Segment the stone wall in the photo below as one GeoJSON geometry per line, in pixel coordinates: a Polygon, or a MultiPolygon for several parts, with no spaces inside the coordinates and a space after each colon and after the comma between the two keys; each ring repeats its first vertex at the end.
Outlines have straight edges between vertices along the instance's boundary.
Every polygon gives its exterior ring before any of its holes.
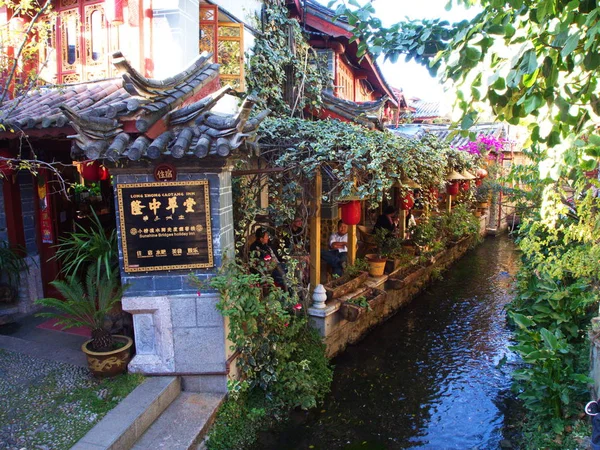
{"type": "MultiPolygon", "coordinates": [[[[133,314],[136,354],[129,366],[130,371],[140,373],[182,376],[184,390],[199,392],[227,392],[228,359],[231,355],[226,340],[226,322],[216,307],[219,297],[217,293],[204,290],[200,293],[197,288],[189,283],[190,270],[153,271],[137,273],[124,273],[120,217],[116,217],[119,243],[119,256],[122,281],[131,284],[122,301],[123,309],[133,314]]],[[[234,248],[233,212],[232,207],[231,176],[227,168],[210,173],[200,173],[200,168],[178,167],[178,181],[209,180],[210,207],[214,268],[194,270],[198,278],[205,279],[216,272],[223,262],[224,256],[232,257],[234,248]]],[[[115,184],[156,182],[151,174],[132,174],[125,171],[111,169],[115,184]]]]}
{"type": "MultiPolygon", "coordinates": [[[[434,271],[444,270],[454,262],[465,254],[471,243],[471,239],[467,239],[437,255],[433,263],[414,272],[406,278],[404,286],[399,289],[386,289],[387,295],[385,300],[375,305],[372,310],[365,313],[356,322],[350,322],[344,319],[339,311],[340,301],[328,302],[326,310],[309,310],[313,324],[323,337],[327,348],[327,356],[331,358],[344,351],[348,344],[359,342],[369,330],[384,321],[410,302],[431,281],[434,271]]],[[[384,289],[389,276],[385,275],[377,278],[369,278],[366,284],[370,287],[376,287],[380,289],[384,289]]]]}

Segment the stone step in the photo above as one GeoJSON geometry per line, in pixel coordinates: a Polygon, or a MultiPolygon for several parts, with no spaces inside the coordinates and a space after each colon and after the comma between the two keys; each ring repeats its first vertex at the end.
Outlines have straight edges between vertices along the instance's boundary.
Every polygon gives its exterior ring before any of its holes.
{"type": "Polygon", "coordinates": [[[226,395],[222,393],[202,393],[182,392],[178,398],[173,402],[137,442],[132,448],[136,450],[182,450],[195,449],[206,433],[213,421],[219,407],[226,395]]]}
{"type": "MultiPolygon", "coordinates": [[[[129,450],[144,433],[181,393],[181,383],[179,377],[154,377],[148,379],[135,389],[84,436],[71,450],[129,450]]],[[[155,447],[149,446],[145,450],[149,450],[155,447]]]]}

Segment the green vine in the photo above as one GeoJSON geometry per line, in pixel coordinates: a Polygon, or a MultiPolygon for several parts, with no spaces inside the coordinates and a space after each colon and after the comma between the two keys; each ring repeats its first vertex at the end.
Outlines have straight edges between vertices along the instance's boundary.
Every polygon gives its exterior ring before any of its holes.
{"type": "Polygon", "coordinates": [[[333,82],[316,52],[309,46],[297,20],[288,17],[288,9],[282,0],[263,0],[263,11],[258,26],[263,34],[256,42],[246,70],[246,80],[248,91],[256,94],[265,107],[269,108],[277,115],[284,116],[301,115],[305,107],[316,108],[321,106],[321,91],[333,82]]]}

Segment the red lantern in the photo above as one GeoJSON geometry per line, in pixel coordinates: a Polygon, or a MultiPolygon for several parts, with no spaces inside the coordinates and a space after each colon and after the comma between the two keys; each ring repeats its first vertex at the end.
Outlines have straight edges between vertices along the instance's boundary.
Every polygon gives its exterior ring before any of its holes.
{"type": "Polygon", "coordinates": [[[480,179],[482,179],[488,176],[488,173],[486,169],[480,168],[476,170],[476,177],[480,179]]]}
{"type": "Polygon", "coordinates": [[[360,223],[361,217],[361,205],[359,200],[351,200],[341,204],[342,222],[348,225],[356,225],[360,223]]]}
{"type": "Polygon", "coordinates": [[[455,196],[459,194],[459,182],[457,181],[450,181],[446,186],[447,194],[450,195],[455,196]]]}
{"type": "Polygon", "coordinates": [[[481,178],[477,178],[475,181],[475,186],[479,187],[482,183],[482,179],[481,178]]]}
{"type": "Polygon", "coordinates": [[[108,170],[106,167],[102,166],[100,166],[99,169],[99,179],[102,181],[109,179],[110,175],[108,170]]]}
{"type": "Polygon", "coordinates": [[[96,161],[87,161],[82,163],[81,168],[81,175],[85,180],[94,182],[99,181],[100,177],[99,163],[96,161]]]}
{"type": "MultiPolygon", "coordinates": [[[[0,172],[2,176],[6,178],[11,176],[15,174],[15,170],[14,169],[11,165],[9,161],[4,160],[0,160],[0,172]]],[[[9,150],[4,149],[0,150],[0,157],[5,158],[13,158],[13,155],[8,151],[9,150]]]]}
{"type": "Polygon", "coordinates": [[[462,182],[460,187],[462,188],[460,189],[464,192],[468,191],[470,188],[470,181],[468,180],[466,180],[462,182]]]}
{"type": "Polygon", "coordinates": [[[402,210],[409,210],[413,208],[414,204],[414,197],[412,192],[407,192],[404,196],[400,198],[400,203],[399,208],[402,210]]]}

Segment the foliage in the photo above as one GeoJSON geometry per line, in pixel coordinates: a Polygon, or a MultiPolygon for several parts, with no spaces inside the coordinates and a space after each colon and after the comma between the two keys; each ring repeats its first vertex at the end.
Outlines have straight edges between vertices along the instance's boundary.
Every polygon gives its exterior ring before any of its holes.
{"type": "Polygon", "coordinates": [[[288,17],[288,9],[282,0],[263,0],[263,10],[258,25],[262,34],[261,39],[257,39],[246,70],[246,81],[249,92],[254,92],[263,104],[274,111],[276,115],[289,116],[302,114],[306,107],[317,108],[321,107],[321,91],[332,83],[325,64],[321,61],[317,53],[309,46],[297,20],[288,17]],[[289,44],[291,38],[294,44],[289,44]]]}
{"type": "Polygon", "coordinates": [[[0,241],[0,272],[2,273],[2,277],[7,281],[8,285],[14,293],[18,290],[21,278],[20,277],[22,271],[28,272],[29,268],[24,256],[26,253],[25,249],[18,247],[11,247],[7,241],[0,241]]]}
{"type": "Polygon", "coordinates": [[[361,273],[369,270],[369,265],[368,261],[364,258],[356,258],[354,264],[347,265],[344,271],[344,275],[348,276],[348,278],[354,278],[361,273]]]}
{"type": "MultiPolygon", "coordinates": [[[[38,313],[42,317],[58,318],[57,324],[65,328],[82,327],[89,327],[92,331],[99,330],[104,330],[105,319],[108,314],[121,299],[128,285],[120,286],[117,268],[113,269],[110,275],[103,272],[100,266],[93,264],[88,266],[84,285],[76,274],[71,275],[65,280],[56,280],[51,283],[58,291],[64,299],[50,298],[37,299],[35,303],[52,309],[55,311],[38,313]]],[[[94,348],[94,341],[91,346],[94,348]]]]}
{"type": "Polygon", "coordinates": [[[285,168],[292,174],[296,184],[301,180],[314,178],[316,172],[325,167],[334,179],[338,180],[339,196],[357,195],[361,198],[368,198],[375,204],[383,199],[384,192],[388,192],[397,182],[401,185],[403,179],[411,179],[424,186],[439,186],[445,178],[450,153],[459,153],[469,159],[468,153],[450,149],[448,145],[440,141],[434,135],[427,135],[420,140],[405,138],[389,132],[369,131],[358,125],[335,120],[309,121],[292,118],[267,117],[261,124],[259,131],[261,135],[261,154],[272,166],[285,168]]]}
{"type": "Polygon", "coordinates": [[[82,269],[89,264],[94,264],[99,278],[103,273],[110,277],[113,272],[113,267],[118,266],[118,251],[116,231],[113,229],[109,231],[103,226],[95,212],[92,209],[91,223],[87,228],[78,223],[75,224],[78,231],[72,232],[68,236],[59,238],[59,242],[56,246],[57,250],[54,258],[58,259],[62,265],[62,272],[68,277],[75,275],[82,274],[82,269]]]}
{"type": "Polygon", "coordinates": [[[433,242],[437,235],[437,231],[432,220],[423,220],[415,226],[412,230],[411,234],[411,238],[414,243],[417,247],[422,248],[429,246],[433,242]]]}
{"type": "Polygon", "coordinates": [[[85,184],[77,183],[71,184],[71,188],[75,194],[80,194],[85,192],[89,192],[91,196],[99,196],[101,193],[101,189],[99,183],[91,183],[89,186],[85,184]]]}
{"type": "Polygon", "coordinates": [[[239,350],[238,366],[244,379],[245,389],[260,388],[281,405],[290,408],[298,406],[308,408],[314,407],[329,389],[332,372],[325,357],[323,344],[309,325],[303,306],[294,290],[284,291],[274,286],[273,281],[267,271],[248,272],[248,267],[239,262],[231,261],[224,267],[219,275],[212,277],[206,284],[192,276],[192,281],[201,288],[207,287],[218,291],[221,297],[217,307],[229,321],[229,338],[235,350],[239,350]]]}
{"type": "Polygon", "coordinates": [[[345,301],[346,303],[357,306],[361,308],[365,308],[368,312],[371,308],[370,305],[367,300],[365,296],[358,296],[349,299],[345,301]]]}
{"type": "Polygon", "coordinates": [[[461,204],[453,208],[450,213],[445,213],[442,220],[442,225],[447,239],[455,242],[466,236],[478,236],[479,230],[479,221],[467,208],[466,204],[461,204]]]}

